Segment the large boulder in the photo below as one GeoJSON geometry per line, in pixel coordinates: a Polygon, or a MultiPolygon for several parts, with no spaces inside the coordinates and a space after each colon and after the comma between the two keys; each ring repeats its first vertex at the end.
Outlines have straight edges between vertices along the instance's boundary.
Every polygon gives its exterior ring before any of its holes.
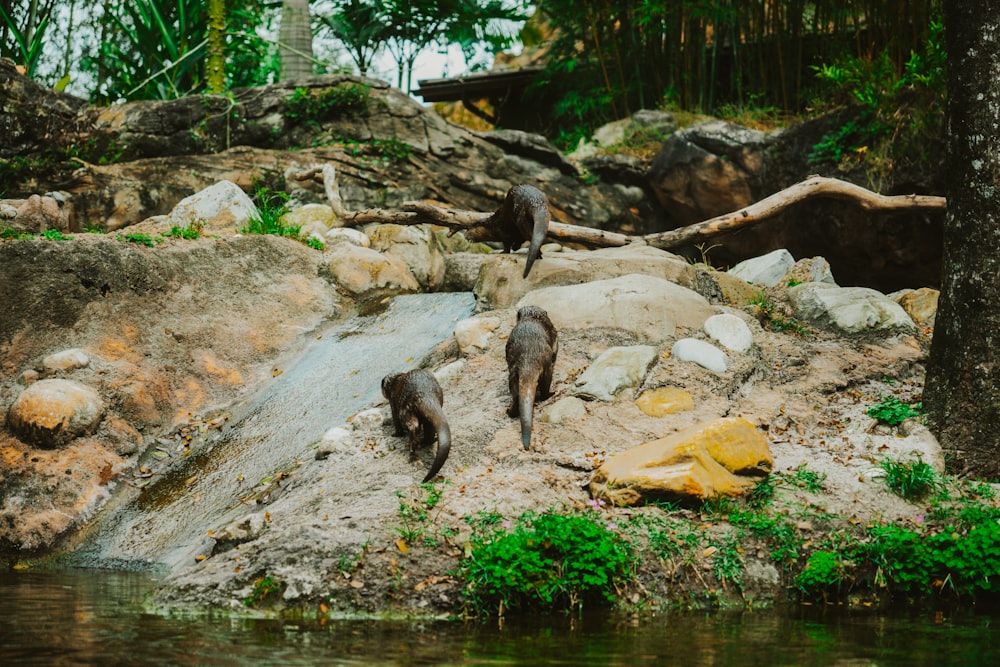
{"type": "Polygon", "coordinates": [[[482,263],[475,289],[480,308],[489,309],[510,307],[530,291],[545,287],[577,284],[641,273],[692,288],[696,285],[695,269],[687,262],[674,254],[647,245],[629,245],[590,251],[543,252],[543,258],[534,264],[528,278],[523,277],[523,253],[492,255],[482,263]]]}
{"type": "Polygon", "coordinates": [[[530,292],[517,303],[517,309],[529,305],[539,306],[546,310],[558,330],[582,330],[598,328],[621,329],[633,333],[641,342],[658,343],[674,337],[678,329],[698,329],[714,312],[712,306],[701,296],[692,290],[654,276],[638,274],[629,274],[617,278],[595,281],[577,285],[544,288],[530,292]]]}
{"type": "Polygon", "coordinates": [[[591,495],[596,498],[606,498],[616,505],[633,505],[652,499],[662,498],[693,502],[699,502],[717,497],[740,495],[766,477],[774,465],[766,437],[747,421],[739,417],[720,419],[694,426],[672,435],[645,443],[607,459],[594,476],[590,484],[591,495]]]}
{"type": "Polygon", "coordinates": [[[7,419],[8,426],[14,433],[29,443],[45,448],[54,448],[67,443],[75,438],[95,432],[104,415],[105,405],[97,391],[89,386],[74,381],[62,379],[48,379],[38,381],[25,389],[9,408],[7,419]]]}

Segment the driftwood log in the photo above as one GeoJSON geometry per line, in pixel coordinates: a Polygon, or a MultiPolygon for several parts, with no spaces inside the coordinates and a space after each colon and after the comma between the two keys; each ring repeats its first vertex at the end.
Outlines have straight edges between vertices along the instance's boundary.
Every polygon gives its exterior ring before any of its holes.
{"type": "MultiPolygon", "coordinates": [[[[668,250],[692,244],[756,225],[776,216],[793,205],[812,198],[830,198],[852,201],[865,210],[885,212],[922,209],[945,209],[946,197],[913,194],[889,196],[876,193],[855,184],[829,177],[811,176],[806,179],[742,209],[674,230],[641,236],[628,235],[564,223],[550,222],[547,238],[564,243],[574,243],[594,247],[615,247],[637,242],[668,250]]],[[[333,165],[326,164],[298,173],[297,180],[321,180],[331,207],[343,224],[350,227],[368,223],[415,224],[431,223],[453,229],[465,229],[486,218],[493,213],[451,209],[424,202],[404,202],[402,210],[367,209],[362,211],[349,211],[340,196],[333,165]]]]}

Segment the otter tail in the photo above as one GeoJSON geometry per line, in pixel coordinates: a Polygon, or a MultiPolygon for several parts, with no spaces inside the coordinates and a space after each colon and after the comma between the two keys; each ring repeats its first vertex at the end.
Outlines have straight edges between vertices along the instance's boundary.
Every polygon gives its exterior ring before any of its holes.
{"type": "Polygon", "coordinates": [[[525,450],[529,450],[531,442],[533,415],[533,411],[538,377],[538,373],[529,373],[527,378],[522,374],[518,393],[519,411],[519,416],[521,428],[522,443],[525,450]]]}
{"type": "Polygon", "coordinates": [[[547,235],[550,216],[547,204],[543,201],[534,206],[532,211],[533,217],[533,223],[532,232],[523,278],[527,277],[535,260],[541,257],[540,248],[544,242],[547,235]]]}
{"type": "Polygon", "coordinates": [[[432,480],[437,474],[443,466],[447,459],[450,451],[450,428],[442,413],[436,412],[432,422],[436,429],[438,444],[435,458],[429,470],[422,483],[426,483],[432,480]]]}

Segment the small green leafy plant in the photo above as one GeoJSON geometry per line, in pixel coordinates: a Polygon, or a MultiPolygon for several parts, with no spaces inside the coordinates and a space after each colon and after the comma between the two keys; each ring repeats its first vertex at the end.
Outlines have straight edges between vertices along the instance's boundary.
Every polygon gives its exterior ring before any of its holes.
{"type": "Polygon", "coordinates": [[[30,238],[34,235],[28,232],[11,228],[0,229],[0,239],[14,240],[18,240],[30,238]]]}
{"type": "Polygon", "coordinates": [[[285,101],[284,116],[288,121],[300,123],[316,122],[325,119],[356,115],[366,109],[370,90],[367,85],[346,83],[320,92],[315,92],[303,87],[296,88],[285,101]]]}
{"type": "Polygon", "coordinates": [[[761,290],[746,303],[753,308],[758,320],[772,331],[789,331],[801,335],[809,335],[809,329],[798,321],[781,313],[777,303],[765,292],[761,290]]]}
{"type": "Polygon", "coordinates": [[[72,240],[73,237],[65,234],[60,229],[48,229],[41,233],[41,237],[50,240],[59,241],[72,240]]]}
{"type": "Polygon", "coordinates": [[[270,234],[298,239],[301,227],[284,224],[281,219],[289,211],[287,204],[289,197],[287,193],[273,190],[265,186],[257,187],[253,196],[258,213],[249,218],[247,226],[239,230],[243,233],[250,234],[270,234]]]}
{"type": "Polygon", "coordinates": [[[846,577],[846,568],[849,563],[844,560],[842,554],[834,551],[818,550],[810,555],[803,570],[794,578],[795,585],[802,593],[804,597],[811,599],[821,598],[825,600],[831,591],[839,590],[846,577]]]}
{"type": "Polygon", "coordinates": [[[122,236],[118,236],[119,240],[139,245],[144,245],[150,247],[155,247],[156,241],[153,237],[147,234],[135,233],[129,233],[122,236]]]}
{"type": "Polygon", "coordinates": [[[882,423],[892,426],[897,425],[909,418],[919,416],[922,403],[908,404],[904,403],[894,396],[883,396],[879,402],[867,410],[866,414],[882,423]]]}
{"type": "Polygon", "coordinates": [[[917,500],[924,497],[941,486],[942,481],[937,471],[918,456],[915,460],[907,462],[895,461],[889,458],[883,459],[878,465],[885,473],[884,481],[887,487],[895,494],[905,499],[912,500],[917,500]]]}
{"type": "Polygon", "coordinates": [[[249,607],[256,607],[269,600],[270,596],[280,593],[284,586],[279,580],[275,579],[268,575],[255,580],[253,589],[247,599],[243,601],[244,606],[249,607]]]}
{"type": "Polygon", "coordinates": [[[505,522],[491,526],[481,524],[470,539],[471,549],[462,564],[462,571],[468,583],[467,594],[473,606],[483,612],[501,605],[507,608],[529,607],[552,610],[582,607],[585,602],[609,602],[614,600],[616,587],[631,579],[634,558],[632,545],[595,513],[578,514],[547,511],[539,514],[529,512],[522,515],[512,524],[505,522]]]}
{"type": "Polygon", "coordinates": [[[188,227],[172,226],[170,230],[163,235],[167,237],[191,240],[199,238],[204,230],[204,221],[200,220],[194,220],[188,227]]]}

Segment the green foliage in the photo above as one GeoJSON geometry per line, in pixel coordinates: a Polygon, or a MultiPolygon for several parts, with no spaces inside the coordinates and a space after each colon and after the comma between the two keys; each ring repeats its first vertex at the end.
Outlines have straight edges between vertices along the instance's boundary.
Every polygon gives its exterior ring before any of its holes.
{"type": "Polygon", "coordinates": [[[507,530],[505,525],[479,526],[470,539],[471,550],[462,563],[462,571],[467,581],[467,593],[473,606],[483,612],[501,603],[507,608],[569,609],[582,606],[586,602],[600,603],[614,601],[616,587],[632,578],[633,546],[594,513],[570,514],[547,511],[540,514],[525,513],[507,530]]]}
{"type": "Polygon", "coordinates": [[[61,241],[70,240],[74,237],[64,234],[60,229],[48,229],[41,233],[41,237],[48,240],[61,241]]]}
{"type": "Polygon", "coordinates": [[[778,563],[790,564],[798,559],[802,549],[803,540],[799,535],[794,525],[784,516],[767,514],[757,511],[738,511],[733,512],[729,517],[729,521],[734,525],[748,529],[752,535],[769,543],[772,549],[771,554],[771,559],[778,563]]]}
{"type": "Polygon", "coordinates": [[[818,550],[811,554],[804,568],[795,578],[795,585],[803,594],[807,598],[815,599],[820,598],[826,599],[827,594],[832,590],[840,588],[845,579],[846,564],[841,553],[832,551],[818,550]]]}
{"type": "Polygon", "coordinates": [[[325,245],[323,241],[313,236],[311,236],[306,239],[305,244],[309,247],[321,251],[325,249],[325,245]]]}
{"type": "Polygon", "coordinates": [[[870,532],[872,540],[870,554],[881,570],[887,584],[892,591],[907,594],[929,594],[950,590],[961,596],[974,596],[979,593],[1000,593],[1000,527],[994,517],[972,525],[928,534],[922,534],[897,525],[876,526],[870,532]]]}
{"type": "Polygon", "coordinates": [[[4,228],[0,230],[0,239],[11,240],[19,240],[31,238],[33,235],[32,233],[12,228],[4,228]]]}
{"type": "Polygon", "coordinates": [[[144,245],[150,247],[155,247],[156,241],[153,237],[147,234],[135,233],[128,233],[123,236],[119,234],[118,239],[129,243],[133,243],[139,245],[144,245]]]}
{"type": "Polygon", "coordinates": [[[381,157],[394,161],[404,161],[412,155],[413,149],[410,145],[393,138],[387,139],[376,139],[371,142],[372,149],[381,157]]]}
{"type": "Polygon", "coordinates": [[[783,475],[791,484],[796,486],[812,493],[818,493],[822,491],[824,482],[827,476],[826,473],[822,473],[814,471],[808,469],[806,465],[802,465],[790,475],[783,475]]]}
{"type": "Polygon", "coordinates": [[[933,467],[926,463],[918,456],[916,460],[905,462],[896,461],[886,458],[879,463],[879,467],[886,472],[884,482],[892,492],[901,497],[910,500],[916,500],[924,497],[941,486],[942,482],[940,477],[933,467]]]}
{"type": "Polygon", "coordinates": [[[772,331],[788,331],[804,336],[809,334],[810,330],[806,326],[794,319],[785,315],[779,306],[768,293],[761,289],[756,295],[747,302],[747,306],[751,306],[760,323],[772,331]]]}
{"type": "Polygon", "coordinates": [[[843,105],[856,110],[843,124],[831,130],[813,148],[809,156],[810,163],[834,162],[839,165],[850,159],[866,167],[873,185],[894,169],[895,164],[900,162],[925,163],[935,157],[943,135],[945,80],[945,53],[942,23],[933,20],[929,25],[922,52],[911,51],[908,60],[900,66],[887,48],[869,57],[843,56],[813,69],[824,93],[822,106],[843,105]]]}
{"type": "Polygon", "coordinates": [[[243,601],[244,606],[249,607],[256,607],[265,602],[271,601],[272,596],[280,593],[284,589],[284,584],[278,580],[268,575],[255,580],[253,589],[248,598],[243,601]]]}
{"type": "Polygon", "coordinates": [[[286,206],[290,196],[286,193],[274,190],[265,186],[258,186],[252,198],[257,208],[257,215],[250,216],[247,226],[238,230],[243,233],[252,234],[270,234],[298,239],[301,227],[284,224],[280,218],[290,211],[286,206]]]}
{"type": "Polygon", "coordinates": [[[175,225],[163,235],[167,237],[191,240],[199,238],[204,230],[204,221],[198,220],[191,223],[188,227],[184,228],[175,225]]]}
{"type": "Polygon", "coordinates": [[[866,412],[866,414],[882,423],[892,426],[898,425],[908,418],[919,416],[922,407],[921,403],[909,404],[904,403],[894,396],[883,396],[879,403],[869,408],[866,412]]]}
{"type": "Polygon", "coordinates": [[[302,124],[330,119],[357,116],[367,108],[370,87],[362,84],[344,83],[317,93],[305,87],[296,88],[286,100],[283,115],[290,122],[302,124]]]}
{"type": "Polygon", "coordinates": [[[18,64],[24,66],[30,77],[34,74],[45,44],[47,31],[50,25],[49,15],[52,9],[50,4],[42,8],[43,14],[37,24],[32,26],[24,25],[23,31],[18,25],[15,17],[8,13],[9,5],[0,5],[0,16],[6,26],[6,35],[12,38],[16,48],[11,48],[4,40],[0,40],[0,56],[10,57],[18,64]]]}

